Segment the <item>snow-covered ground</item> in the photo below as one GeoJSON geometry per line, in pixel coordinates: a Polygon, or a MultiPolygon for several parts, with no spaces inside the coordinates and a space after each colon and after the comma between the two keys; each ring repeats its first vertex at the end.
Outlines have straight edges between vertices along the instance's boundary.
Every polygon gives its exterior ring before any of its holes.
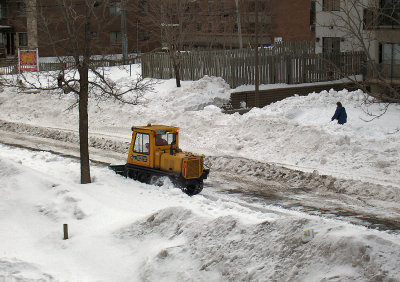
{"type": "MultiPolygon", "coordinates": [[[[91,100],[89,109],[91,153],[94,160],[124,164],[132,125],[165,124],[180,127],[180,147],[184,150],[205,155],[212,172],[202,193],[193,197],[186,196],[167,182],[161,187],[155,187],[119,177],[101,165],[92,165],[93,184],[79,185],[79,165],[75,160],[48,153],[0,145],[0,246],[0,280],[111,281],[273,281],[400,281],[400,233],[374,230],[336,219],[313,215],[261,202],[244,205],[217,192],[234,187],[236,182],[247,183],[246,189],[264,191],[270,189],[290,191],[300,199],[310,193],[319,206],[344,203],[360,213],[366,210],[395,222],[400,222],[400,105],[392,105],[383,117],[368,122],[361,103],[365,95],[359,91],[330,91],[289,98],[260,109],[254,109],[246,114],[224,115],[219,107],[229,99],[231,89],[221,78],[205,77],[198,81],[182,81],[182,88],[176,88],[174,80],[158,81],[153,92],[145,94],[139,106],[125,105],[110,101],[91,100]],[[349,122],[342,126],[330,121],[337,101],[341,101],[347,111],[349,122]],[[303,230],[314,229],[315,237],[308,243],[302,243],[303,230]],[[69,223],[70,240],[62,240],[62,223],[69,223]]],[[[5,143],[31,144],[51,150],[51,143],[63,144],[63,153],[74,153],[77,143],[77,109],[66,110],[76,100],[72,95],[60,96],[45,92],[35,93],[18,93],[15,89],[4,88],[0,95],[0,140],[5,143]]],[[[132,79],[128,72],[113,67],[110,74],[122,84],[132,79]]],[[[379,104],[368,109],[378,113],[379,104]]]]}

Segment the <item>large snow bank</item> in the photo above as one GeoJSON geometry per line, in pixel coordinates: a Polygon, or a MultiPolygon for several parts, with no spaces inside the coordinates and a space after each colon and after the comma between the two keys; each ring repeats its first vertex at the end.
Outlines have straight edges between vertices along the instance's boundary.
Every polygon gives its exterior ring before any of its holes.
{"type": "MultiPolygon", "coordinates": [[[[173,125],[181,128],[181,148],[210,156],[218,155],[248,158],[262,162],[275,163],[289,167],[311,172],[316,170],[321,174],[328,174],[336,177],[349,178],[399,186],[400,162],[400,122],[400,105],[391,105],[385,115],[366,123],[371,117],[366,114],[362,102],[365,95],[359,91],[327,91],[289,98],[260,109],[254,109],[243,115],[236,114],[230,115],[223,114],[218,106],[228,101],[230,93],[229,86],[220,78],[206,77],[198,81],[182,81],[182,88],[176,88],[174,80],[159,80],[154,89],[143,97],[142,104],[137,106],[123,105],[117,102],[92,99],[89,108],[89,126],[91,134],[101,134],[129,142],[131,125],[143,125],[148,123],[173,125]],[[348,113],[348,122],[342,126],[330,121],[335,109],[337,101],[341,101],[348,113]]],[[[0,119],[31,124],[77,131],[78,118],[77,109],[67,110],[76,100],[73,95],[59,96],[44,92],[37,94],[16,93],[14,89],[5,89],[0,95],[0,119]]],[[[132,81],[140,69],[136,66],[131,77],[129,71],[118,68],[112,68],[108,71],[111,76],[121,83],[132,81]]],[[[375,105],[367,110],[378,113],[380,105],[375,105]]]]}
{"type": "MultiPolygon", "coordinates": [[[[398,235],[372,230],[331,219],[313,216],[273,206],[241,205],[233,201],[224,201],[206,189],[199,195],[190,198],[167,182],[159,188],[124,179],[103,167],[92,166],[93,184],[79,185],[79,163],[47,153],[13,149],[0,145],[0,195],[3,200],[0,205],[0,280],[123,281],[222,281],[231,280],[394,281],[400,277],[398,257],[400,251],[398,235]],[[304,229],[314,229],[316,236],[307,244],[302,244],[301,237],[304,229]],[[70,228],[70,240],[62,241],[62,226],[66,222],[70,228]]],[[[89,114],[90,144],[98,150],[126,152],[131,126],[155,123],[180,126],[180,146],[185,150],[205,154],[214,172],[232,173],[232,181],[260,180],[254,186],[264,188],[273,182],[280,184],[280,190],[312,189],[322,206],[325,193],[338,193],[340,199],[363,202],[365,209],[375,209],[378,205],[394,211],[389,216],[398,218],[400,157],[399,105],[392,105],[382,118],[364,122],[368,118],[361,105],[363,92],[331,91],[289,98],[243,115],[225,115],[218,106],[227,101],[231,90],[221,78],[205,77],[198,81],[183,81],[180,89],[175,88],[174,80],[159,80],[153,92],[145,94],[139,106],[123,105],[117,102],[90,99],[89,114]],[[348,112],[348,123],[342,126],[330,121],[337,101],[341,101],[348,112]],[[275,164],[306,171],[301,173],[284,169],[275,164]],[[323,177],[318,174],[327,174],[342,178],[323,177]],[[354,180],[364,180],[362,186],[354,180]]],[[[0,122],[2,134],[9,131],[77,144],[78,113],[76,108],[68,109],[75,101],[74,95],[57,96],[47,92],[33,93],[19,93],[6,87],[0,94],[0,122]]],[[[110,68],[109,74],[121,84],[132,82],[133,76],[119,68],[110,68]]],[[[134,75],[140,70],[137,65],[133,70],[134,75]]],[[[379,104],[371,109],[377,112],[379,104]]]]}
{"type": "Polygon", "coordinates": [[[0,262],[0,279],[7,281],[25,280],[34,281],[200,281],[259,281],[270,280],[323,281],[327,280],[346,281],[395,281],[400,275],[398,256],[400,248],[397,236],[336,221],[289,211],[272,206],[264,212],[241,206],[231,202],[214,201],[205,196],[189,197],[167,183],[159,188],[125,179],[102,167],[91,166],[95,182],[85,185],[79,185],[79,163],[47,153],[8,148],[0,144],[0,195],[3,200],[0,206],[0,247],[2,251],[0,262]],[[316,235],[309,243],[303,243],[301,237],[305,229],[313,229],[316,235]],[[68,222],[70,238],[63,241],[62,226],[68,222]]]}

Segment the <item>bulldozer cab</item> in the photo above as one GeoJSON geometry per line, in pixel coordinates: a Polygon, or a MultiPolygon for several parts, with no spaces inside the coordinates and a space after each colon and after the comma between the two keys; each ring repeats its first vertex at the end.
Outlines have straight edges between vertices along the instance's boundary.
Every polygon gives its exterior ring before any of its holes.
{"type": "Polygon", "coordinates": [[[159,168],[159,158],[160,154],[172,150],[178,150],[178,128],[174,127],[148,124],[150,125],[142,127],[132,127],[132,139],[128,156],[127,163],[153,168],[159,168]]]}

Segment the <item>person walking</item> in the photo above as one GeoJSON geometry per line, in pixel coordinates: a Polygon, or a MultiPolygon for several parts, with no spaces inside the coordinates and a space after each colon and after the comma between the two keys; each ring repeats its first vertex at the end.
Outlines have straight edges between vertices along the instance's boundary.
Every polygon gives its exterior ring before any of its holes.
{"type": "Polygon", "coordinates": [[[338,124],[340,124],[342,125],[347,122],[347,114],[345,109],[342,105],[341,102],[337,102],[337,107],[335,112],[332,118],[331,117],[331,121],[336,120],[334,119],[338,120],[338,124]]]}

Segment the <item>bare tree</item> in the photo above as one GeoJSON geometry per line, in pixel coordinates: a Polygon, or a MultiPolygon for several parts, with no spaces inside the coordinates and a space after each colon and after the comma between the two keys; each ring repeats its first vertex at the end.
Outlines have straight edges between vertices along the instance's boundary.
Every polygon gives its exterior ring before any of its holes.
{"type": "Polygon", "coordinates": [[[40,42],[47,42],[47,46],[52,48],[58,67],[57,71],[42,73],[24,73],[7,79],[3,84],[18,87],[24,89],[36,89],[75,94],[77,99],[76,103],[79,108],[79,131],[81,178],[81,184],[91,183],[89,159],[88,130],[88,102],[89,96],[99,99],[112,98],[125,103],[137,104],[140,96],[147,90],[151,89],[152,81],[143,81],[140,76],[132,84],[120,85],[108,77],[108,73],[99,63],[99,57],[104,58],[105,54],[113,50],[99,48],[101,41],[110,38],[107,28],[114,20],[110,17],[109,10],[113,3],[106,0],[99,2],[95,0],[85,0],[81,1],[69,0],[54,0],[50,1],[43,1],[37,8],[38,27],[40,42]]]}
{"type": "Polygon", "coordinates": [[[259,86],[260,82],[259,65],[259,48],[264,45],[271,44],[271,26],[270,28],[272,13],[272,5],[270,0],[254,0],[250,1],[242,1],[241,4],[242,19],[243,31],[240,35],[247,39],[249,45],[254,51],[254,73],[255,95],[255,106],[260,107],[260,101],[259,86]]]}
{"type": "MultiPolygon", "coordinates": [[[[323,32],[319,32],[323,38],[321,44],[324,53],[329,53],[340,47],[341,51],[357,51],[363,53],[362,67],[362,78],[352,75],[347,77],[361,89],[366,93],[374,97],[376,102],[396,103],[400,103],[400,89],[399,85],[400,75],[400,47],[399,43],[400,33],[399,27],[400,5],[399,1],[393,0],[349,0],[345,1],[325,0],[319,3],[322,9],[322,13],[317,19],[318,24],[323,32]]],[[[334,71],[342,72],[348,62],[343,59],[329,60],[329,64],[334,71]]]]}
{"type": "Polygon", "coordinates": [[[180,68],[182,51],[190,50],[193,44],[194,40],[193,34],[196,29],[195,11],[196,7],[196,1],[190,0],[165,0],[161,1],[157,0],[147,0],[145,5],[141,0],[137,2],[137,10],[141,24],[146,26],[147,28],[153,35],[159,33],[161,40],[161,48],[154,51],[159,51],[161,49],[169,54],[174,70],[177,88],[181,86],[180,81],[180,68]],[[146,7],[142,8],[144,4],[146,7]]]}

